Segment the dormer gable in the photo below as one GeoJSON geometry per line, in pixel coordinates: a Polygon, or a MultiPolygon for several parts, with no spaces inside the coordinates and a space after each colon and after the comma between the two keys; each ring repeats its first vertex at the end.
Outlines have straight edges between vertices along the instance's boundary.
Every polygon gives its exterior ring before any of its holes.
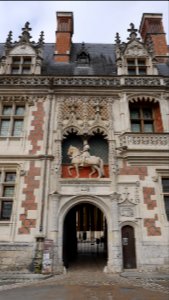
{"type": "Polygon", "coordinates": [[[116,55],[117,71],[118,75],[156,75],[159,73],[154,65],[156,61],[156,60],[153,54],[153,49],[151,41],[145,45],[144,43],[139,40],[141,39],[137,37],[137,33],[138,31],[135,27],[133,23],[130,24],[130,29],[127,30],[131,33],[130,34],[128,38],[129,41],[126,43],[121,43],[120,37],[118,33],[116,35],[116,55]]]}
{"type": "Polygon", "coordinates": [[[90,63],[90,56],[85,46],[85,44],[86,43],[82,42],[80,51],[77,53],[77,55],[76,60],[78,65],[83,65],[83,66],[91,64],[90,63]]]}
{"type": "Polygon", "coordinates": [[[12,31],[9,32],[4,48],[4,55],[0,59],[0,74],[37,74],[41,74],[41,66],[43,57],[43,53],[44,35],[43,30],[40,34],[38,42],[31,41],[31,37],[30,32],[32,30],[29,26],[29,22],[26,22],[24,27],[22,28],[22,32],[20,36],[18,41],[12,42],[12,31]]]}

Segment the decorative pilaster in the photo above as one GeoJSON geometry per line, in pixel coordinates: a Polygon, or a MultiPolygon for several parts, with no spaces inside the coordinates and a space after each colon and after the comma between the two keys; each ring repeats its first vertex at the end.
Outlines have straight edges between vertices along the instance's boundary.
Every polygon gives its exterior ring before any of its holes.
{"type": "Polygon", "coordinates": [[[109,258],[106,270],[104,271],[111,272],[120,272],[122,268],[122,256],[121,241],[120,236],[121,238],[119,223],[119,217],[118,204],[118,200],[120,196],[120,194],[116,193],[114,193],[110,195],[111,207],[111,212],[112,224],[111,222],[112,227],[109,231],[108,234],[109,246],[108,244],[109,250],[109,258]]]}

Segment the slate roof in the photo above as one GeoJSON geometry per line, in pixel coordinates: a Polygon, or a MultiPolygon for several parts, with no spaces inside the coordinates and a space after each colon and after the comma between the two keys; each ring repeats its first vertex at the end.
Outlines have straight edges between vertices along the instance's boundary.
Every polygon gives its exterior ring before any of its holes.
{"type": "MultiPolygon", "coordinates": [[[[55,47],[55,43],[45,43],[44,46],[43,58],[42,69],[42,75],[70,76],[83,75],[90,76],[113,76],[117,75],[116,69],[115,54],[115,45],[111,44],[102,44],[86,43],[85,48],[90,56],[90,64],[86,65],[79,65],[76,60],[78,54],[81,48],[82,43],[73,43],[71,50],[70,63],[56,63],[53,56],[55,47]]],[[[169,62],[165,64],[161,63],[157,64],[158,72],[159,70],[159,75],[165,76],[169,76],[169,62]]],[[[0,43],[0,58],[3,54],[4,44],[0,43]]]]}
{"type": "Polygon", "coordinates": [[[42,70],[42,74],[56,75],[63,75],[67,76],[76,75],[93,75],[97,76],[102,75],[116,75],[115,51],[115,46],[110,44],[85,44],[85,47],[90,56],[90,64],[82,66],[77,63],[76,59],[77,55],[81,49],[81,43],[73,43],[71,50],[70,63],[56,63],[53,58],[54,48],[54,44],[45,44],[44,51],[44,60],[42,70]]]}

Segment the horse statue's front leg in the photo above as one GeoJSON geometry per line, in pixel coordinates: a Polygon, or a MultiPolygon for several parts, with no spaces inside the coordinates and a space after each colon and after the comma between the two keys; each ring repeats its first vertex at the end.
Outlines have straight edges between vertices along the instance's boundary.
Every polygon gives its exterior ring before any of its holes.
{"type": "Polygon", "coordinates": [[[102,177],[101,176],[99,167],[98,167],[95,165],[93,165],[92,167],[91,165],[92,171],[89,175],[89,178],[91,178],[94,173],[97,172],[98,174],[98,178],[102,177]]]}
{"type": "Polygon", "coordinates": [[[69,166],[68,168],[68,172],[69,176],[72,176],[72,174],[70,170],[75,167],[73,166],[69,166]]]}
{"type": "Polygon", "coordinates": [[[76,178],[79,178],[79,169],[78,164],[75,164],[76,174],[76,178]]]}

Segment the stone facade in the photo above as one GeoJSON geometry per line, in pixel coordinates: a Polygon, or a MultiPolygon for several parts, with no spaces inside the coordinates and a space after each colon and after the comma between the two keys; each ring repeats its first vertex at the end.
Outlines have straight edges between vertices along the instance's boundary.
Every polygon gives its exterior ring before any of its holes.
{"type": "MultiPolygon", "coordinates": [[[[81,64],[89,60],[91,69],[94,58],[90,57],[90,48],[86,52],[84,44],[75,62],[70,61],[74,53],[70,46],[70,41],[73,31],[68,34],[69,41],[65,42],[65,33],[60,26],[54,57],[55,65],[50,65],[46,71],[43,33],[37,44],[31,43],[29,34],[30,26],[26,23],[19,41],[13,44],[10,33],[4,45],[0,65],[0,198],[1,203],[0,234],[0,258],[2,270],[30,270],[44,273],[48,272],[59,273],[64,271],[63,254],[64,220],[70,210],[80,204],[89,203],[100,209],[106,218],[107,226],[107,259],[104,270],[108,272],[122,272],[124,268],[123,238],[122,231],[125,226],[133,227],[134,231],[136,259],[136,269],[141,270],[167,270],[169,266],[169,222],[164,202],[163,178],[169,178],[169,81],[168,76],[160,74],[152,49],[138,39],[135,28],[131,25],[128,43],[121,43],[119,36],[116,36],[115,55],[116,74],[97,74],[97,69],[92,76],[84,75],[71,76],[65,68],[64,62],[71,65],[79,63],[84,72],[89,66],[81,64]],[[75,167],[69,173],[69,167],[74,165],[67,154],[69,145],[80,147],[88,142],[90,145],[91,155],[103,159],[104,177],[98,175],[97,170],[90,178],[91,166],[80,168],[78,178],[75,167]],[[24,64],[27,57],[31,57],[34,68],[29,69],[30,74],[25,74],[14,66],[22,55],[22,68],[26,68],[24,64]],[[147,69],[147,73],[130,75],[128,63],[133,64],[133,58],[142,65],[142,73],[147,69]],[[139,107],[143,114],[146,106],[146,117],[133,119],[131,111],[139,107]],[[17,127],[19,134],[15,135],[14,130],[18,120],[22,123],[22,127],[17,127]],[[7,180],[8,175],[15,174],[15,181],[7,180]],[[142,130],[131,130],[140,123],[142,130]],[[24,106],[24,122],[20,113],[24,106]],[[9,194],[9,188],[14,186],[14,192],[9,194]],[[44,257],[47,261],[48,267],[45,272],[45,266],[44,257]],[[64,76],[58,75],[61,67],[64,76]],[[56,68],[51,75],[49,70],[55,67],[56,68]],[[15,75],[16,69],[20,76],[15,75]],[[12,208],[8,206],[12,201],[12,208]],[[152,109],[152,115],[148,114],[152,109]],[[10,121],[10,127],[6,124],[10,121]]],[[[67,22],[71,28],[72,13],[58,13],[58,22],[67,22]]],[[[163,59],[168,59],[167,53],[163,59]]]]}

